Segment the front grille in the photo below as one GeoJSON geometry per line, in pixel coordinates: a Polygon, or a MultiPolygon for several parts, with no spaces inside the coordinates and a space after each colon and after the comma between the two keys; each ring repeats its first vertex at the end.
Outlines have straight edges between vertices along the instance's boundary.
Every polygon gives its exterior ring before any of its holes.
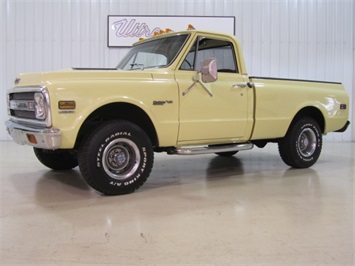
{"type": "Polygon", "coordinates": [[[34,110],[33,105],[34,107],[34,92],[20,92],[16,93],[10,93],[9,96],[9,107],[10,115],[16,118],[27,119],[36,119],[34,110]]]}
{"type": "Polygon", "coordinates": [[[34,100],[34,92],[21,92],[19,93],[10,93],[9,95],[9,99],[12,100],[34,100]]]}
{"type": "Polygon", "coordinates": [[[28,119],[36,119],[34,111],[30,111],[16,110],[10,110],[11,116],[19,118],[28,119]]]}
{"type": "Polygon", "coordinates": [[[30,86],[28,87],[17,87],[13,89],[9,92],[7,96],[8,104],[8,112],[11,121],[16,122],[22,124],[48,127],[52,126],[51,122],[50,101],[49,94],[47,88],[43,86],[30,86]]]}

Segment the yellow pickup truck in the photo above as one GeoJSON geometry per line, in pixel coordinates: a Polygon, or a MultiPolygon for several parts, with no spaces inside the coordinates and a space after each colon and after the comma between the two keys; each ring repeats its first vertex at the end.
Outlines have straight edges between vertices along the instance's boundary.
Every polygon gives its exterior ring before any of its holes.
{"type": "Polygon", "coordinates": [[[83,177],[90,186],[103,194],[112,195],[131,193],[140,187],[147,179],[152,169],[155,152],[184,155],[214,153],[220,156],[232,156],[239,151],[252,149],[254,145],[261,148],[269,142],[278,143],[280,156],[287,165],[297,168],[311,167],[317,160],[322,149],[322,135],[331,132],[344,132],[348,126],[349,100],[343,85],[339,83],[255,77],[248,76],[240,45],[234,36],[198,30],[188,30],[158,35],[135,43],[117,67],[112,69],[93,69],[77,68],[54,72],[21,74],[15,81],[15,85],[7,94],[9,120],[5,122],[8,132],[17,143],[33,146],[35,154],[41,163],[54,170],[66,170],[79,166],[83,177]]]}

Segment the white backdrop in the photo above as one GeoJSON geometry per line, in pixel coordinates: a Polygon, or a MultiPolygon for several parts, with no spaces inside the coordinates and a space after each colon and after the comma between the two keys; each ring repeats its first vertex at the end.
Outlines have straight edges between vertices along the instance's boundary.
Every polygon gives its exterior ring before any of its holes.
{"type": "MultiPolygon", "coordinates": [[[[336,81],[343,81],[354,103],[354,57],[355,4],[353,0],[320,0],[316,1],[300,0],[194,0],[61,0],[0,0],[0,36],[1,40],[0,45],[0,140],[9,139],[6,133],[4,123],[7,118],[5,92],[11,87],[16,76],[21,72],[47,71],[70,67],[114,67],[126,52],[127,48],[107,48],[107,15],[151,15],[204,16],[236,16],[236,35],[242,44],[249,75],[336,81]]],[[[330,133],[325,140],[355,141],[355,123],[352,123],[351,129],[342,134],[330,133]]]]}

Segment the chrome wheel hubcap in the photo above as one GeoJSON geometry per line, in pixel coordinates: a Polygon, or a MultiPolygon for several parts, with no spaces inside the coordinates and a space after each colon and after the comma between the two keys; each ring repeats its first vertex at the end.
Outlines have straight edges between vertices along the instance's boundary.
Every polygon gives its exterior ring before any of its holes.
{"type": "Polygon", "coordinates": [[[304,129],[303,130],[299,136],[297,143],[298,147],[299,152],[300,150],[301,155],[305,157],[309,157],[312,156],[316,149],[317,145],[317,139],[316,135],[314,131],[308,128],[304,129]]]}
{"type": "Polygon", "coordinates": [[[104,150],[103,155],[102,163],[105,171],[111,178],[118,180],[124,180],[130,177],[135,173],[139,166],[141,158],[138,147],[135,143],[128,139],[117,139],[112,141],[108,144],[104,150]]]}

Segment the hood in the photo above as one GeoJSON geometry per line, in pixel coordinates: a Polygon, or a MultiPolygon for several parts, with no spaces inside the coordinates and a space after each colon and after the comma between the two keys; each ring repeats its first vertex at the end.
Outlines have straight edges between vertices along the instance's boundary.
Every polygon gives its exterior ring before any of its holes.
{"type": "Polygon", "coordinates": [[[70,81],[76,81],[83,80],[81,81],[100,80],[152,80],[154,71],[149,71],[149,69],[144,70],[140,70],[126,71],[114,69],[90,68],[75,68],[73,69],[66,69],[58,71],[51,72],[35,73],[27,73],[21,74],[16,78],[15,83],[16,87],[31,86],[46,86],[55,83],[63,81],[67,82],[70,81]]]}

